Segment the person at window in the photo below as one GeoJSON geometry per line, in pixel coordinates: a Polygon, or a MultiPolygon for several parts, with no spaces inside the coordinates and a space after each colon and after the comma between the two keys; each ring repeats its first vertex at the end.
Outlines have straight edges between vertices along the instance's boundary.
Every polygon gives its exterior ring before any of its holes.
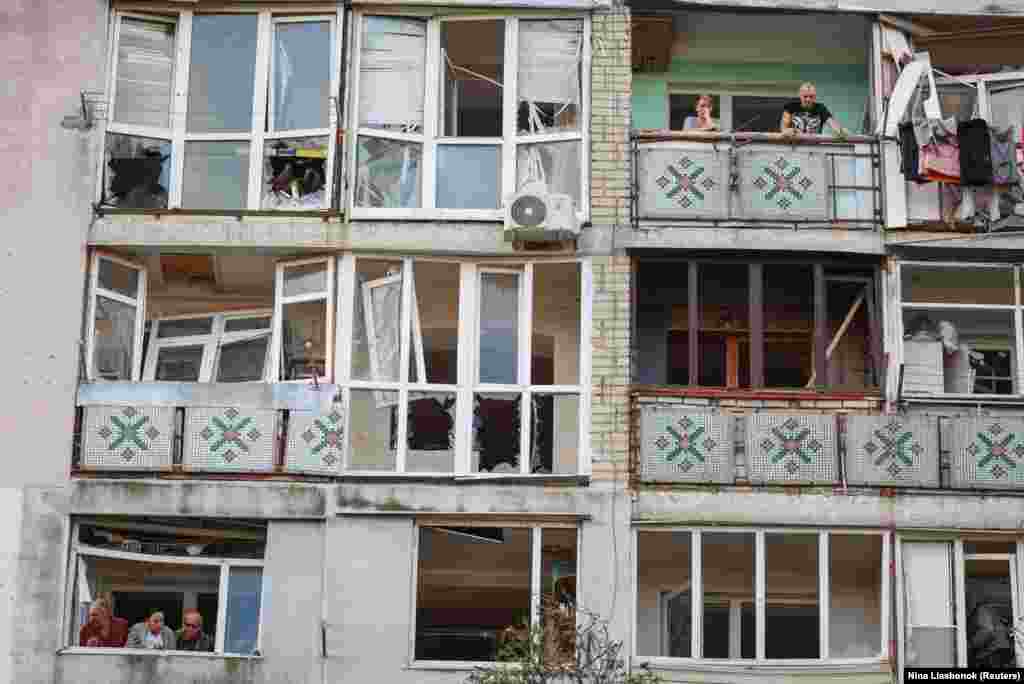
{"type": "Polygon", "coordinates": [[[174,632],[164,624],[164,614],[160,611],[153,611],[146,620],[133,625],[128,635],[126,646],[130,648],[161,650],[176,650],[176,637],[174,632]]]}
{"type": "Polygon", "coordinates": [[[212,652],[214,646],[212,638],[203,631],[203,619],[199,611],[195,609],[188,609],[184,612],[182,628],[176,634],[177,650],[212,652]]]}
{"type": "Polygon", "coordinates": [[[799,88],[799,99],[788,103],[784,107],[781,123],[781,133],[788,135],[800,134],[817,135],[822,135],[826,126],[832,130],[835,135],[842,137],[847,135],[847,131],[843,128],[824,104],[817,102],[816,95],[816,86],[808,81],[799,88]]]}
{"type": "Polygon", "coordinates": [[[127,620],[113,616],[108,604],[104,599],[100,598],[92,603],[89,610],[89,620],[81,626],[80,632],[79,645],[86,647],[108,647],[119,648],[124,647],[129,633],[129,626],[127,620]]]}
{"type": "Polygon", "coordinates": [[[712,118],[713,100],[710,95],[704,94],[698,96],[695,105],[695,115],[687,116],[684,122],[684,129],[691,130],[716,131],[719,130],[718,120],[712,118]]]}

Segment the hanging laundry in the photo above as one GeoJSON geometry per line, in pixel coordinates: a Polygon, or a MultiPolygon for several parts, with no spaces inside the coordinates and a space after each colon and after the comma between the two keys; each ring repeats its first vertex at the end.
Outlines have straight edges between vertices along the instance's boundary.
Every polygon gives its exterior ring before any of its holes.
{"type": "Polygon", "coordinates": [[[1011,126],[1001,130],[992,128],[990,132],[991,142],[991,158],[993,170],[992,182],[996,185],[1011,185],[1020,182],[1021,176],[1017,162],[1016,135],[1016,127],[1011,126]]]}
{"type": "Polygon", "coordinates": [[[919,175],[928,180],[956,184],[960,184],[960,154],[957,133],[957,122],[954,116],[946,120],[932,119],[924,119],[914,122],[915,137],[920,147],[919,164],[919,175]]]}
{"type": "Polygon", "coordinates": [[[907,180],[922,182],[927,180],[920,175],[920,158],[918,144],[914,132],[914,125],[908,122],[899,124],[899,143],[901,154],[901,172],[907,180]]]}
{"type": "Polygon", "coordinates": [[[988,124],[984,119],[977,118],[958,123],[957,129],[960,151],[960,168],[961,184],[975,186],[992,185],[993,179],[992,144],[988,124]]]}

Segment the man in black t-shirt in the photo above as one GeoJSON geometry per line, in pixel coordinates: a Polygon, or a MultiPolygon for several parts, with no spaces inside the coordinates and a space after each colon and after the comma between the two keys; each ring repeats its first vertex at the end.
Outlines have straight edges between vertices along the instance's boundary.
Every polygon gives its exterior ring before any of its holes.
{"type": "Polygon", "coordinates": [[[826,106],[816,101],[816,89],[813,83],[804,83],[801,87],[799,93],[799,100],[787,103],[784,108],[781,123],[781,133],[786,134],[808,134],[819,135],[823,133],[826,125],[838,136],[844,136],[848,134],[833,116],[826,106]]]}

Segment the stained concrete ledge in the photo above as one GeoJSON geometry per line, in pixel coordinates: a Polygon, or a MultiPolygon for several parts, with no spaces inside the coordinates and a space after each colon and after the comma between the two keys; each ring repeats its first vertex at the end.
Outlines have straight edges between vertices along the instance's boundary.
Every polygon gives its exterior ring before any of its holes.
{"type": "Polygon", "coordinates": [[[760,251],[826,252],[877,255],[885,255],[884,235],[881,231],[816,228],[772,228],[724,227],[693,225],[667,225],[644,221],[639,228],[623,227],[616,231],[614,242],[616,248],[627,249],[743,250],[760,251]]]}
{"type": "Polygon", "coordinates": [[[272,519],[304,519],[325,517],[327,511],[328,491],[332,485],[243,481],[198,481],[176,482],[144,480],[74,480],[70,486],[69,513],[73,515],[118,515],[201,516],[272,519]]]}
{"type": "MultiPolygon", "coordinates": [[[[198,682],[205,684],[257,684],[272,679],[264,676],[264,664],[261,659],[248,657],[182,655],[172,654],[84,653],[64,652],[57,656],[52,681],[56,684],[175,684],[198,682]]],[[[281,673],[276,673],[272,680],[284,684],[299,684],[300,679],[292,680],[281,677],[281,673]]]]}

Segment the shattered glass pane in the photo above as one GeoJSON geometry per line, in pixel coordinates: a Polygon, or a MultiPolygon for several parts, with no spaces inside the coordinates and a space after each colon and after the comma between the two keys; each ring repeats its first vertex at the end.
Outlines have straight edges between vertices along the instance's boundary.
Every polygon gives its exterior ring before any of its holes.
{"type": "Polygon", "coordinates": [[[576,141],[564,141],[562,142],[538,143],[518,146],[516,163],[517,191],[531,188],[535,191],[568,195],[572,199],[575,209],[580,210],[581,176],[580,143],[576,141]]]}
{"type": "Polygon", "coordinates": [[[326,137],[312,138],[282,139],[267,141],[264,146],[263,187],[261,202],[261,209],[317,210],[325,207],[326,193],[326,163],[328,151],[328,141],[326,137]]]}
{"type": "Polygon", "coordinates": [[[455,419],[456,397],[454,393],[418,392],[410,392],[408,408],[406,470],[410,472],[454,472],[455,434],[455,419]]]}
{"type": "Polygon", "coordinates": [[[498,146],[484,145],[437,145],[436,206],[440,208],[471,209],[497,209],[500,205],[501,169],[501,151],[498,146]]]}
{"type": "Polygon", "coordinates": [[[443,135],[466,137],[501,137],[503,124],[502,85],[504,77],[504,43],[505,23],[501,20],[481,21],[444,21],[441,27],[441,44],[443,87],[440,105],[443,135]]]}
{"type": "Polygon", "coordinates": [[[271,116],[272,130],[289,130],[327,128],[329,124],[329,114],[331,47],[330,23],[324,21],[314,22],[290,22],[276,24],[273,58],[273,81],[270,95],[272,99],[271,116]]]}
{"type": "Polygon", "coordinates": [[[241,209],[246,207],[249,165],[249,142],[186,142],[185,149],[182,194],[182,207],[189,209],[241,209]]]}
{"type": "Polygon", "coordinates": [[[159,22],[124,16],[121,23],[118,46],[116,89],[113,120],[118,123],[169,129],[175,56],[175,25],[168,22],[159,22]]]}
{"type": "Polygon", "coordinates": [[[398,391],[377,390],[351,390],[349,412],[351,442],[349,452],[348,469],[356,471],[395,471],[396,464],[398,391]]]}
{"type": "Polygon", "coordinates": [[[473,437],[472,472],[507,473],[519,473],[521,413],[521,398],[520,394],[504,393],[478,393],[474,395],[473,414],[473,437]]]}
{"type": "Polygon", "coordinates": [[[171,142],[165,140],[109,133],[106,137],[105,163],[105,180],[103,204],[120,208],[141,209],[162,209],[167,207],[171,153],[171,142]]]}
{"type": "Polygon", "coordinates": [[[520,134],[541,133],[579,129],[579,112],[581,97],[582,20],[521,21],[519,25],[518,130],[520,134]]]}
{"type": "Polygon", "coordinates": [[[357,174],[355,196],[355,207],[414,208],[420,206],[420,187],[421,183],[420,164],[422,145],[414,143],[360,136],[357,152],[357,174]]]}
{"type": "Polygon", "coordinates": [[[252,127],[257,40],[257,14],[234,14],[230,15],[197,15],[192,19],[191,60],[188,88],[187,119],[187,131],[196,133],[233,131],[248,132],[252,127]]]}
{"type": "Polygon", "coordinates": [[[103,296],[96,296],[94,327],[95,336],[93,360],[94,379],[115,380],[132,380],[136,311],[134,307],[103,296]]]}
{"type": "Polygon", "coordinates": [[[198,345],[166,347],[159,350],[156,366],[155,381],[170,381],[193,382],[199,381],[203,357],[204,345],[198,345]]]}
{"type": "Polygon", "coordinates": [[[413,133],[423,129],[426,38],[426,20],[373,16],[364,18],[363,39],[360,55],[359,126],[413,133]]]}

